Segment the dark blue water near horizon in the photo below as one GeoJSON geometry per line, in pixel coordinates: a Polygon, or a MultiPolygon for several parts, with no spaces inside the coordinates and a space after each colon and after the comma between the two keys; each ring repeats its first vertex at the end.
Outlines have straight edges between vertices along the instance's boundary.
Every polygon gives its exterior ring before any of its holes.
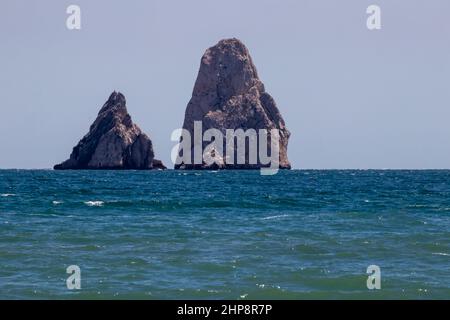
{"type": "Polygon", "coordinates": [[[409,299],[450,299],[450,170],[303,170],[281,171],[275,176],[261,176],[258,171],[94,171],[0,170],[0,298],[7,299],[248,299],[409,299]],[[81,290],[68,290],[66,286],[66,267],[77,264],[81,269],[81,290]],[[368,290],[366,269],[370,264],[381,267],[381,290],[368,290]]]}

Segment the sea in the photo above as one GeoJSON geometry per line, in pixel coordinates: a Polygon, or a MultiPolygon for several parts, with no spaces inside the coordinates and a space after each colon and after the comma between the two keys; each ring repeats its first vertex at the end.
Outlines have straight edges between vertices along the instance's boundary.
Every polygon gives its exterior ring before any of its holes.
{"type": "Polygon", "coordinates": [[[85,171],[22,170],[0,170],[0,299],[307,299],[450,299],[450,170],[301,170],[281,171],[273,176],[261,175],[258,171],[85,171]]]}

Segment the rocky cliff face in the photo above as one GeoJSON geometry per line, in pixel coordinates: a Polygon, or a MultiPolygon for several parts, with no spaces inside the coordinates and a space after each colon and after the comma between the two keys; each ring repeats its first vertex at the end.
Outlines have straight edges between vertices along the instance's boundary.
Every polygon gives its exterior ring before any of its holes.
{"type": "MultiPolygon", "coordinates": [[[[279,150],[279,168],[289,169],[290,165],[287,155],[287,147],[290,134],[273,98],[266,92],[263,84],[259,79],[258,74],[248,50],[243,43],[236,39],[227,39],[221,41],[216,45],[208,49],[202,57],[200,68],[191,99],[186,109],[183,128],[190,132],[193,137],[194,133],[194,122],[201,121],[203,132],[214,127],[226,135],[226,129],[253,129],[257,130],[262,129],[278,129],[280,137],[279,150]]],[[[233,164],[227,164],[225,159],[236,158],[236,154],[226,154],[226,147],[224,146],[223,156],[224,164],[215,164],[214,167],[234,169],[256,169],[264,166],[258,158],[257,164],[248,162],[248,152],[246,152],[246,160],[244,164],[238,164],[236,160],[233,164]]],[[[198,165],[194,160],[194,143],[191,143],[192,164],[180,163],[175,165],[175,169],[207,169],[211,167],[204,163],[198,165]]],[[[202,143],[202,151],[206,144],[202,143]]]]}
{"type": "Polygon", "coordinates": [[[75,169],[135,169],[139,170],[158,169],[166,169],[161,161],[154,159],[154,153],[152,143],[148,136],[141,132],[140,128],[132,122],[131,118],[127,111],[125,98],[123,94],[117,92],[113,92],[98,114],[97,118],[91,126],[89,131],[73,149],[69,159],[62,163],[54,166],[54,170],[75,169]]]}

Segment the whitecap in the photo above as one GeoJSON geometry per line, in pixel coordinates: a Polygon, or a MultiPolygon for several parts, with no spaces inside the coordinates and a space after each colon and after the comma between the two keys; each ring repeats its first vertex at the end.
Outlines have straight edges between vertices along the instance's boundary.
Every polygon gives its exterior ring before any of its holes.
{"type": "Polygon", "coordinates": [[[219,291],[218,290],[210,289],[206,291],[209,293],[219,293],[219,291]]]}
{"type": "Polygon", "coordinates": [[[432,253],[432,255],[437,255],[446,256],[450,256],[450,254],[446,253],[436,252],[437,253],[432,253]]]}
{"type": "Polygon", "coordinates": [[[416,204],[412,205],[408,205],[408,207],[413,208],[425,208],[429,206],[427,205],[419,204],[416,204]]]}
{"type": "Polygon", "coordinates": [[[64,203],[61,201],[52,201],[53,206],[54,205],[58,205],[64,203]]]}
{"type": "Polygon", "coordinates": [[[5,194],[0,194],[1,197],[9,197],[17,195],[15,194],[11,194],[7,193],[5,194]]]}
{"type": "Polygon", "coordinates": [[[282,218],[288,217],[291,215],[283,214],[285,215],[281,215],[269,216],[261,219],[264,220],[268,220],[282,218]]]}
{"type": "Polygon", "coordinates": [[[104,202],[102,201],[86,201],[88,202],[83,202],[88,206],[103,206],[104,204],[104,202]]]}

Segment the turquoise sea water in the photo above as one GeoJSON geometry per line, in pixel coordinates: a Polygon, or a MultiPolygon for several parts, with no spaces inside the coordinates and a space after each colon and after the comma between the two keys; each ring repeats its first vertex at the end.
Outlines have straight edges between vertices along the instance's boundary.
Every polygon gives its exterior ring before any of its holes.
{"type": "Polygon", "coordinates": [[[1,170],[0,175],[0,298],[15,299],[77,299],[128,298],[147,299],[312,299],[450,298],[450,171],[283,171],[273,176],[261,176],[258,171],[226,171],[221,172],[191,171],[140,172],[134,171],[91,171],[1,170]],[[81,290],[68,290],[66,286],[66,267],[77,264],[81,269],[81,290]],[[381,268],[381,289],[373,291],[366,289],[367,267],[373,263],[381,268]]]}

